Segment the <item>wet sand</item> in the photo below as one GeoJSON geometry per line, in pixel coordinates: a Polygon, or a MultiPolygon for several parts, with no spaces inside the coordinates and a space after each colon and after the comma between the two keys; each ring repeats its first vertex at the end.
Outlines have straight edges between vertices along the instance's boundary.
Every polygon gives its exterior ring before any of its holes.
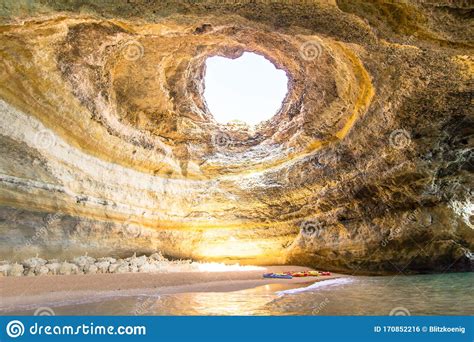
{"type": "Polygon", "coordinates": [[[261,270],[243,271],[205,272],[145,273],[76,275],[59,275],[28,277],[0,277],[0,313],[6,313],[21,308],[33,306],[59,306],[74,303],[82,303],[123,296],[148,295],[199,292],[224,292],[244,290],[270,284],[284,284],[293,287],[305,286],[314,282],[341,277],[338,273],[330,276],[306,277],[287,279],[267,279],[262,277],[262,273],[273,272],[296,271],[312,270],[310,268],[297,266],[270,266],[261,270]]]}

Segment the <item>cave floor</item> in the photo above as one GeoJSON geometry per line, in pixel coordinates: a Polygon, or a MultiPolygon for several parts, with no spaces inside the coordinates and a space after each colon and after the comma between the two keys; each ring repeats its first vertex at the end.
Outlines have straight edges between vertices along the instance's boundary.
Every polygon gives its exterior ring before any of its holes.
{"type": "Polygon", "coordinates": [[[204,272],[143,273],[105,274],[75,275],[56,275],[29,277],[0,277],[0,292],[2,296],[0,307],[0,313],[9,312],[42,306],[61,306],[70,304],[91,302],[124,296],[178,294],[179,293],[214,292],[224,292],[237,291],[271,285],[273,290],[279,290],[279,283],[285,288],[303,287],[315,282],[342,277],[342,275],[334,273],[330,276],[310,277],[287,279],[262,279],[262,273],[272,272],[297,271],[311,270],[310,268],[298,266],[268,266],[260,270],[244,271],[204,272]]]}

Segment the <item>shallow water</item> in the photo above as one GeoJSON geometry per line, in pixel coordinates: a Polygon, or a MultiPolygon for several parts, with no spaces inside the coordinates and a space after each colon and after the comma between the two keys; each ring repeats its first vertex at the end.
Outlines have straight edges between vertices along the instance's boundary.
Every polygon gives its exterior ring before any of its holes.
{"type": "MultiPolygon", "coordinates": [[[[349,277],[337,282],[321,283],[317,286],[291,294],[283,294],[295,286],[269,285],[243,291],[212,293],[190,293],[165,295],[110,298],[99,302],[78,304],[58,307],[51,306],[57,315],[387,315],[391,314],[432,315],[474,315],[474,297],[473,293],[474,273],[456,273],[454,274],[372,277],[349,277]]],[[[32,314],[34,310],[18,312],[20,314],[32,314]]]]}

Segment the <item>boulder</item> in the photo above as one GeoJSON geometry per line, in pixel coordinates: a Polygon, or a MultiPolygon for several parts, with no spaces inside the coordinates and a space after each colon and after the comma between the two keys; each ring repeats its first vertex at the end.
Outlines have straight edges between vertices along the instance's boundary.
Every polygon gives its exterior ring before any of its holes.
{"type": "Polygon", "coordinates": [[[84,273],[87,274],[96,274],[98,270],[98,267],[94,264],[90,265],[89,265],[84,268],[84,273]]]}
{"type": "Polygon", "coordinates": [[[40,258],[36,257],[32,257],[23,261],[22,263],[25,268],[34,268],[45,265],[47,262],[47,260],[40,258]]]}
{"type": "Polygon", "coordinates": [[[9,264],[3,264],[1,265],[0,266],[0,276],[8,276],[11,268],[11,265],[9,264]]]}
{"type": "Polygon", "coordinates": [[[43,266],[36,267],[34,273],[35,271],[35,275],[47,275],[49,272],[49,268],[45,265],[41,265],[43,266]]]}
{"type": "Polygon", "coordinates": [[[76,264],[80,270],[84,270],[86,268],[90,265],[94,264],[96,260],[93,258],[86,255],[78,257],[77,257],[72,260],[72,263],[76,264]]]}
{"type": "Polygon", "coordinates": [[[147,263],[147,257],[144,255],[139,257],[134,256],[131,258],[127,258],[126,260],[128,261],[129,265],[135,267],[139,267],[147,263]]]}
{"type": "Polygon", "coordinates": [[[78,266],[76,264],[70,263],[65,261],[65,262],[62,263],[59,269],[59,274],[63,275],[78,274],[80,273],[78,266]]]}
{"type": "Polygon", "coordinates": [[[24,274],[24,266],[20,264],[16,263],[14,263],[9,270],[8,273],[9,276],[16,276],[14,277],[23,276],[24,274]]]}
{"type": "Polygon", "coordinates": [[[109,266],[112,264],[108,261],[99,261],[95,263],[95,265],[97,268],[97,273],[108,273],[109,269],[109,266]]]}
{"type": "Polygon", "coordinates": [[[107,263],[112,264],[118,261],[114,258],[110,257],[101,257],[103,258],[99,258],[98,257],[97,262],[109,262],[107,263]]]}
{"type": "Polygon", "coordinates": [[[54,260],[52,261],[54,262],[49,261],[45,266],[47,267],[49,271],[48,274],[54,275],[59,274],[61,266],[62,265],[58,262],[54,260]]]}
{"type": "Polygon", "coordinates": [[[156,252],[154,253],[149,256],[149,260],[154,261],[169,261],[160,253],[162,252],[156,252]]]}
{"type": "Polygon", "coordinates": [[[127,263],[123,263],[121,264],[116,268],[115,273],[127,273],[131,271],[130,267],[127,263]]]}

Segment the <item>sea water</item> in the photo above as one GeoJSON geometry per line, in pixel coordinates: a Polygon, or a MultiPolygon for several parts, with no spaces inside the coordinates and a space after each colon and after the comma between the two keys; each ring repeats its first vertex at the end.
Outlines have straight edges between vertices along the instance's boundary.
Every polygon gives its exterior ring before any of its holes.
{"type": "MultiPolygon", "coordinates": [[[[90,302],[77,303],[60,306],[50,305],[56,315],[391,315],[474,315],[474,273],[449,273],[451,274],[369,277],[347,277],[315,283],[293,285],[277,284],[261,286],[253,289],[231,292],[204,292],[161,295],[133,296],[101,299],[90,302]]],[[[1,314],[33,314],[34,308],[1,314]]]]}

